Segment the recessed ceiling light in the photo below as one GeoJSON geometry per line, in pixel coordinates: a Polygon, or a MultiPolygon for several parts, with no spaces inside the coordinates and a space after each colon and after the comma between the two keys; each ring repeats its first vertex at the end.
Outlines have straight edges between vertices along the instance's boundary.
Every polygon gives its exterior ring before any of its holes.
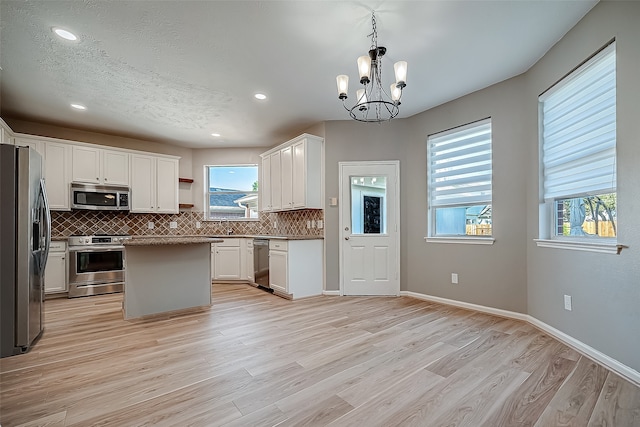
{"type": "Polygon", "coordinates": [[[253,96],[257,99],[260,100],[264,100],[268,97],[264,94],[260,93],[257,93],[253,96]]]}
{"type": "Polygon", "coordinates": [[[72,108],[79,110],[86,110],[87,108],[87,107],[81,104],[75,103],[71,103],[73,104],[70,104],[72,108]]]}
{"type": "Polygon", "coordinates": [[[71,41],[75,41],[77,40],[77,36],[69,31],[61,28],[56,27],[52,28],[52,29],[55,34],[64,39],[71,41]]]}
{"type": "Polygon", "coordinates": [[[211,133],[211,136],[215,137],[219,137],[222,136],[218,133],[211,133]]]}

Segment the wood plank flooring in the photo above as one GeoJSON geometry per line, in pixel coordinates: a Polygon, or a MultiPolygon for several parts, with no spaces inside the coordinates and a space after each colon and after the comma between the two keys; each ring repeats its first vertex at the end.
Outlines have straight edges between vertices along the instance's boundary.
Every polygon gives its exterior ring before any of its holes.
{"type": "Polygon", "coordinates": [[[187,315],[132,322],[123,321],[120,294],[85,298],[48,300],[45,305],[46,330],[40,342],[28,354],[0,359],[0,425],[5,426],[487,426],[640,426],[640,389],[526,323],[403,297],[317,297],[296,301],[285,300],[247,285],[215,284],[213,290],[214,307],[187,315]]]}

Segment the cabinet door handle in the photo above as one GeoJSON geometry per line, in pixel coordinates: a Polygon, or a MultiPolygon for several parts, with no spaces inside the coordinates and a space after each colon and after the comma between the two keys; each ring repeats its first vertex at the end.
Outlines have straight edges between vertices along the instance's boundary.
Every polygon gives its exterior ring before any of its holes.
{"type": "Polygon", "coordinates": [[[350,238],[349,237],[345,237],[345,240],[349,240],[350,238]]]}

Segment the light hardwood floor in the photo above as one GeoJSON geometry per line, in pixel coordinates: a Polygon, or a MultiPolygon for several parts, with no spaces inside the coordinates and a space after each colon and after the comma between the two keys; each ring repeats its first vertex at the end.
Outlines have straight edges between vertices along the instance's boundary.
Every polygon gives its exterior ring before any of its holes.
{"type": "Polygon", "coordinates": [[[527,324],[405,297],[317,297],[290,302],[247,285],[213,285],[214,307],[193,314],[147,321],[127,322],[122,319],[120,294],[46,301],[46,334],[30,353],[0,360],[0,423],[4,426],[282,426],[571,426],[640,426],[640,389],[527,324]]]}

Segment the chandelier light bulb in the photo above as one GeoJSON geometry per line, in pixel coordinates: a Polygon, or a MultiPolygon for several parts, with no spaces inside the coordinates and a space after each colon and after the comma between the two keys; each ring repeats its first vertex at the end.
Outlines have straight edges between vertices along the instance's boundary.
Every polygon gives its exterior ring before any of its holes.
{"type": "Polygon", "coordinates": [[[394,64],[394,68],[396,80],[396,84],[401,87],[402,87],[406,86],[407,66],[407,62],[405,61],[399,61],[394,64]]]}
{"type": "Polygon", "coordinates": [[[392,83],[390,87],[390,92],[392,101],[397,102],[399,101],[401,96],[402,92],[401,88],[398,87],[396,83],[392,83]]]}
{"type": "Polygon", "coordinates": [[[339,96],[339,99],[345,99],[347,98],[348,88],[349,77],[346,75],[338,75],[336,79],[337,83],[337,88],[339,96]]]}
{"type": "Polygon", "coordinates": [[[359,71],[360,83],[365,84],[369,83],[369,79],[371,67],[371,58],[367,55],[363,55],[365,56],[360,56],[357,60],[358,69],[359,71]]]}

